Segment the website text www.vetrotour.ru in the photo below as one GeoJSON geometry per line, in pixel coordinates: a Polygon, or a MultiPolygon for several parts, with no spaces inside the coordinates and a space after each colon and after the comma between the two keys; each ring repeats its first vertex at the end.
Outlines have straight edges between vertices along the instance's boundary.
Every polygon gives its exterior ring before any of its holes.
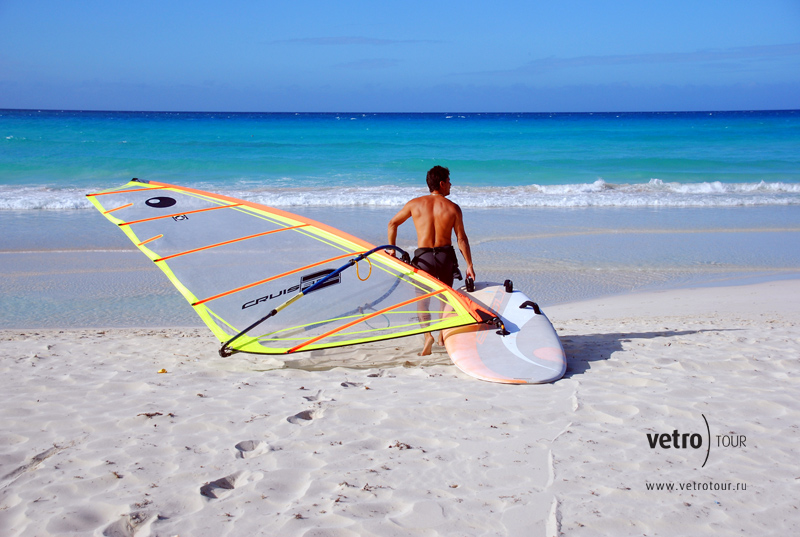
{"type": "Polygon", "coordinates": [[[693,481],[687,481],[685,482],[646,482],[645,485],[647,491],[746,491],[748,484],[741,482],[725,482],[705,481],[701,482],[693,481]]]}

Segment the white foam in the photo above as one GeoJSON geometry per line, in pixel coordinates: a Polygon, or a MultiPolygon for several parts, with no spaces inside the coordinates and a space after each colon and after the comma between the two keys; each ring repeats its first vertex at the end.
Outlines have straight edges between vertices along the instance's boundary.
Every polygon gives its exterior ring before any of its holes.
{"type": "MultiPolygon", "coordinates": [[[[771,205],[800,205],[800,183],[771,182],[741,183],[706,182],[698,183],[668,183],[656,178],[642,184],[613,184],[600,179],[590,183],[553,185],[533,185],[506,187],[458,187],[450,197],[464,207],[721,207],[771,205]]],[[[194,186],[267,205],[279,207],[313,206],[326,207],[350,206],[387,207],[401,206],[410,199],[427,193],[424,188],[389,186],[274,188],[255,186],[243,189],[241,183],[232,189],[220,184],[199,184],[194,186]]],[[[86,193],[106,188],[105,184],[94,189],[0,186],[0,210],[64,210],[87,209],[92,206],[85,197],[86,193]]]]}
{"type": "Polygon", "coordinates": [[[84,209],[92,207],[85,196],[88,192],[100,190],[108,186],[89,191],[75,188],[64,189],[35,186],[14,187],[5,185],[0,187],[0,210],[15,210],[19,211],[30,210],[63,210],[84,209]]]}

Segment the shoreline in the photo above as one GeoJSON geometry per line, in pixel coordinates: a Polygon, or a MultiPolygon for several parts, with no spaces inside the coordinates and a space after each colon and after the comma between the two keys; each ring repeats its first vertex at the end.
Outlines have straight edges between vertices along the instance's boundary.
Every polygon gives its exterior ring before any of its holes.
{"type": "MultiPolygon", "coordinates": [[[[95,252],[65,250],[61,252],[0,252],[0,256],[9,261],[0,281],[0,306],[7,314],[0,323],[0,330],[97,329],[116,329],[205,328],[204,324],[160,270],[148,263],[138,250],[107,250],[95,252]]],[[[479,274],[480,281],[502,282],[508,279],[544,308],[549,309],[587,301],[618,298],[649,293],[724,287],[739,287],[800,279],[800,271],[793,268],[778,269],[756,268],[745,270],[710,268],[706,271],[619,269],[606,270],[579,268],[541,272],[512,267],[508,269],[486,269],[479,274]]],[[[456,289],[462,283],[455,281],[456,289]]]]}
{"type": "MultiPolygon", "coordinates": [[[[800,263],[794,249],[800,215],[796,210],[742,208],[738,210],[639,210],[623,209],[549,210],[545,219],[531,221],[529,216],[542,213],[516,209],[471,211],[473,253],[480,280],[501,282],[509,279],[545,308],[587,299],[624,295],[635,292],[727,285],[798,278],[800,263]]],[[[198,327],[203,324],[166,278],[113,226],[103,226],[101,217],[93,212],[66,218],[51,215],[41,220],[25,214],[0,215],[0,227],[7,231],[3,254],[4,267],[0,287],[0,308],[6,312],[0,328],[198,327]],[[24,227],[26,234],[12,233],[24,227]]],[[[334,220],[347,232],[362,234],[376,245],[383,240],[382,230],[392,211],[387,209],[342,209],[306,208],[307,216],[322,221],[334,220]]],[[[413,250],[413,229],[401,229],[399,244],[413,250]]]]}
{"type": "MultiPolygon", "coordinates": [[[[667,288],[704,286],[800,277],[800,212],[794,206],[727,209],[549,209],[544,211],[515,209],[465,211],[465,218],[479,281],[511,281],[544,308],[579,300],[667,288]]],[[[6,313],[0,321],[2,327],[202,326],[201,321],[162,273],[117,229],[94,211],[72,211],[79,214],[48,214],[44,211],[8,214],[0,210],[1,235],[0,308],[6,313]]],[[[386,241],[385,228],[395,209],[362,208],[332,209],[310,207],[301,211],[303,215],[321,222],[336,222],[336,226],[375,245],[386,241]]],[[[397,245],[413,252],[416,238],[412,227],[401,227],[397,245]]]]}
{"type": "Polygon", "coordinates": [[[703,536],[737,532],[790,534],[800,529],[791,470],[800,451],[800,437],[787,433],[800,422],[800,301],[800,279],[743,286],[646,292],[588,300],[545,308],[564,344],[570,365],[564,378],[552,384],[519,387],[480,382],[459,372],[439,346],[425,359],[416,356],[419,342],[412,338],[296,356],[286,367],[253,355],[219,358],[216,340],[206,328],[160,328],[0,330],[0,382],[5,398],[0,439],[0,530],[8,536],[76,532],[122,535],[207,535],[259,533],[266,524],[280,535],[396,535],[450,533],[473,536],[501,530],[505,535],[634,535],[676,532],[703,536]],[[646,434],[705,433],[704,417],[712,436],[746,437],[745,446],[703,445],[701,450],[650,448],[646,434]],[[654,489],[672,483],[673,491],[654,489]]]}

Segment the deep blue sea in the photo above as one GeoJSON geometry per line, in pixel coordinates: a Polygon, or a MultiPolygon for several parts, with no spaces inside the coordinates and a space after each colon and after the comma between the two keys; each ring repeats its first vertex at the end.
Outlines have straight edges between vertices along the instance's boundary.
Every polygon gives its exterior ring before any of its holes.
{"type": "MultiPolygon", "coordinates": [[[[426,193],[425,174],[435,164],[451,168],[452,199],[462,206],[479,279],[502,281],[508,277],[544,306],[604,295],[683,286],[739,283],[800,276],[800,111],[750,112],[553,114],[282,114],[91,112],[0,110],[0,323],[0,327],[183,326],[200,324],[163,275],[87,202],[84,194],[121,185],[134,177],[201,188],[306,214],[377,244],[385,241],[387,220],[410,198],[426,193]]],[[[402,226],[398,244],[408,249],[416,245],[412,227],[402,226]]]]}

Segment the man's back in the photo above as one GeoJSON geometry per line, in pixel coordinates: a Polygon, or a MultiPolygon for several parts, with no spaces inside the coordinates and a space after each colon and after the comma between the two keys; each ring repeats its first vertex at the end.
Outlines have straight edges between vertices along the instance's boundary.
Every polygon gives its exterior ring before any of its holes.
{"type": "Polygon", "coordinates": [[[411,200],[408,204],[417,234],[418,242],[418,247],[423,248],[443,247],[452,245],[452,232],[459,219],[459,209],[456,204],[437,194],[432,194],[411,200]]]}

